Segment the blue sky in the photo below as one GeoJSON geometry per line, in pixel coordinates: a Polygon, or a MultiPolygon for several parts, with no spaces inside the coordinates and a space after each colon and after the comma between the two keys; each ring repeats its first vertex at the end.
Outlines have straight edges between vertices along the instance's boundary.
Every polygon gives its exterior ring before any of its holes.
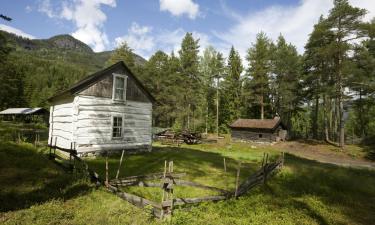
{"type": "MultiPolygon", "coordinates": [[[[0,13],[13,18],[12,22],[0,21],[0,29],[31,38],[43,39],[59,34],[70,34],[89,45],[96,51],[112,50],[125,40],[137,53],[148,59],[157,50],[161,49],[168,53],[178,50],[182,39],[186,32],[192,32],[195,37],[200,39],[201,50],[210,45],[227,55],[229,49],[232,44],[240,53],[243,58],[254,39],[257,32],[264,31],[274,41],[281,32],[288,41],[297,46],[298,51],[302,53],[309,33],[321,14],[326,15],[332,6],[332,0],[250,0],[246,1],[224,0],[133,0],[68,0],[64,1],[40,0],[1,0],[0,5],[0,13]]],[[[369,10],[368,14],[363,20],[368,20],[375,16],[375,0],[350,0],[351,4],[369,10]]]]}

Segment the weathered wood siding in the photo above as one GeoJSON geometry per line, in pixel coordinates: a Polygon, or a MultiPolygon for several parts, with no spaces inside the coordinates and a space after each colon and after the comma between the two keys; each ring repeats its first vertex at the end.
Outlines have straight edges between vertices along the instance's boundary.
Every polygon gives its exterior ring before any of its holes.
{"type": "Polygon", "coordinates": [[[276,132],[268,131],[270,132],[264,131],[260,131],[241,129],[236,129],[232,128],[232,133],[231,135],[232,139],[236,140],[255,141],[268,142],[272,142],[276,141],[277,135],[277,133],[276,132]]]}
{"type": "Polygon", "coordinates": [[[120,69],[112,73],[110,73],[102,79],[89,87],[88,88],[83,90],[79,93],[80,95],[91,96],[101,97],[112,98],[113,82],[113,73],[127,75],[126,99],[131,101],[146,102],[150,102],[143,90],[138,86],[133,78],[126,73],[127,72],[122,69],[120,69]]]}
{"type": "Polygon", "coordinates": [[[72,141],[73,141],[73,122],[74,102],[67,103],[62,103],[57,105],[51,106],[50,111],[50,120],[49,135],[48,144],[55,145],[59,147],[69,149],[72,141]]]}
{"type": "Polygon", "coordinates": [[[152,141],[152,104],[145,92],[132,77],[127,74],[124,68],[120,68],[115,71],[112,71],[101,78],[94,84],[79,92],[67,99],[59,100],[51,108],[49,141],[52,136],[52,145],[68,149],[74,142],[76,152],[88,152],[104,150],[116,150],[129,149],[150,148],[152,141]],[[126,88],[126,101],[121,103],[117,103],[112,100],[113,78],[113,73],[128,75],[126,88]],[[123,138],[112,138],[112,116],[123,116],[123,138]]]}
{"type": "Polygon", "coordinates": [[[138,102],[127,100],[125,104],[119,104],[113,103],[112,99],[87,96],[80,95],[76,97],[75,101],[77,105],[79,113],[78,113],[75,131],[75,140],[78,152],[84,152],[102,150],[118,150],[125,149],[146,148],[150,147],[152,141],[151,137],[152,115],[152,104],[150,103],[138,102]],[[119,115],[123,116],[124,123],[123,138],[119,139],[112,139],[112,116],[117,116],[119,115]]]}
{"type": "Polygon", "coordinates": [[[113,80],[113,76],[107,76],[103,78],[103,79],[84,90],[79,94],[83,95],[92,96],[103,97],[112,98],[112,92],[113,80]]]}

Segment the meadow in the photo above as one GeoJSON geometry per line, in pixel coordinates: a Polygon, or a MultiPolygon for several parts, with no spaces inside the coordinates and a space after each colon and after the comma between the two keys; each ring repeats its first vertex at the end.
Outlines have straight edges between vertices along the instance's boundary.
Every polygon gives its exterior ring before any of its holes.
{"type": "MultiPolygon", "coordinates": [[[[284,169],[270,178],[266,184],[258,186],[242,197],[225,201],[205,203],[175,208],[172,220],[172,224],[374,224],[375,218],[375,171],[342,167],[309,160],[286,154],[284,169]]],[[[102,187],[97,187],[86,178],[65,171],[48,159],[46,148],[36,148],[32,145],[24,143],[2,142],[0,146],[0,223],[5,224],[158,224],[171,223],[153,218],[148,209],[139,209],[110,193],[102,187]]],[[[126,155],[119,177],[163,171],[164,160],[174,160],[175,171],[187,173],[185,179],[230,190],[235,187],[235,178],[238,162],[242,161],[241,180],[259,168],[264,152],[270,153],[272,161],[281,153],[274,146],[254,147],[244,143],[201,144],[192,146],[184,145],[180,147],[163,146],[156,143],[151,153],[143,153],[126,155]],[[223,168],[223,157],[227,161],[227,173],[223,168]]],[[[131,187],[127,191],[149,198],[160,201],[162,191],[158,188],[131,187]]],[[[198,196],[210,194],[198,188],[176,188],[175,197],[198,196]]],[[[104,176],[105,161],[103,157],[85,159],[91,168],[98,172],[100,176],[104,176]]],[[[112,155],[109,159],[110,178],[115,177],[120,155],[112,155]]]]}

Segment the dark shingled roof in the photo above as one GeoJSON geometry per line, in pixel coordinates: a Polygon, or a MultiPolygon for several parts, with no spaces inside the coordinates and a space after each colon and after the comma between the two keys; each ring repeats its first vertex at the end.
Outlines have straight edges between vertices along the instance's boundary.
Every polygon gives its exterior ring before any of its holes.
{"type": "Polygon", "coordinates": [[[276,129],[280,124],[285,130],[285,126],[282,123],[280,118],[276,117],[273,119],[238,119],[229,126],[232,128],[244,128],[263,129],[276,129]]]}
{"type": "Polygon", "coordinates": [[[119,67],[123,67],[127,73],[127,75],[131,76],[135,82],[141,89],[150,100],[151,102],[155,103],[156,101],[155,99],[150,93],[138,79],[130,70],[125,64],[123,61],[120,61],[116,63],[87,77],[74,84],[74,85],[67,89],[49,98],[48,101],[52,102],[53,101],[58,97],[68,94],[72,95],[80,91],[97,82],[104,76],[105,76],[112,71],[114,71],[119,67]]]}

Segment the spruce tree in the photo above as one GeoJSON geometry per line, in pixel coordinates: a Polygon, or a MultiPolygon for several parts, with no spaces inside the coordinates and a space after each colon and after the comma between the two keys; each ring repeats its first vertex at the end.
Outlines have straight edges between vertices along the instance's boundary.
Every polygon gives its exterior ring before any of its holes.
{"type": "Polygon", "coordinates": [[[270,91],[269,84],[271,69],[271,57],[270,55],[271,43],[265,33],[261,32],[262,33],[257,34],[256,41],[248,51],[246,58],[248,62],[248,68],[247,73],[248,79],[246,87],[249,92],[248,96],[248,100],[258,105],[260,109],[260,118],[264,120],[265,109],[266,103],[269,99],[270,91]]]}

